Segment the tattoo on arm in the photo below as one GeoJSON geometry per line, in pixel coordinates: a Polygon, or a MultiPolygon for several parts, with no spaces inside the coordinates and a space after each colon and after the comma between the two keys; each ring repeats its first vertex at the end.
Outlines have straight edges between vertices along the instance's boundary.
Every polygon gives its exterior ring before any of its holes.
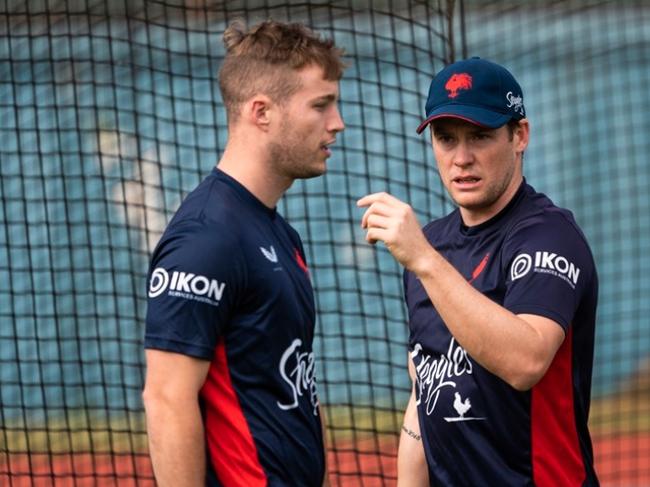
{"type": "Polygon", "coordinates": [[[412,430],[403,425],[402,428],[403,431],[407,434],[413,438],[417,441],[419,441],[421,440],[421,436],[416,433],[412,430]]]}

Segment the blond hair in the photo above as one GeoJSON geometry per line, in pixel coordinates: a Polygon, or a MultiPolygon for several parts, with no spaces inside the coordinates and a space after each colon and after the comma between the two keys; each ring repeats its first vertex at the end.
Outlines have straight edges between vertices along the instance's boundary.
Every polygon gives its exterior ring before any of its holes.
{"type": "Polygon", "coordinates": [[[341,78],[345,66],[341,58],[343,50],[335,46],[333,40],[323,39],[303,25],[296,23],[285,23],[268,20],[254,26],[247,31],[242,21],[235,21],[224,32],[223,39],[226,50],[226,55],[219,73],[219,84],[229,123],[236,121],[242,103],[259,93],[267,95],[275,102],[281,104],[300,88],[300,83],[295,71],[312,64],[323,68],[324,79],[337,81],[341,78]]]}

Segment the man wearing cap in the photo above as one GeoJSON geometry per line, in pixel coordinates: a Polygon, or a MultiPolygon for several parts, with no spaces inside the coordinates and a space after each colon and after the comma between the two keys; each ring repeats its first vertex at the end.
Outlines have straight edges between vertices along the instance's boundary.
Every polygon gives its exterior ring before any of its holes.
{"type": "Polygon", "coordinates": [[[404,288],[409,317],[409,369],[414,385],[405,414],[398,458],[398,485],[473,486],[593,486],[597,484],[588,424],[598,283],[594,261],[586,239],[568,210],[556,207],[548,197],[535,191],[522,176],[522,158],[530,137],[521,88],[510,72],[501,66],[477,57],[446,66],[432,81],[426,105],[426,118],[416,131],[430,127],[432,145],[441,180],[458,208],[448,215],[421,228],[411,207],[386,193],[371,194],[359,200],[358,205],[367,208],[361,220],[368,242],[382,241],[404,268],[404,288]]]}

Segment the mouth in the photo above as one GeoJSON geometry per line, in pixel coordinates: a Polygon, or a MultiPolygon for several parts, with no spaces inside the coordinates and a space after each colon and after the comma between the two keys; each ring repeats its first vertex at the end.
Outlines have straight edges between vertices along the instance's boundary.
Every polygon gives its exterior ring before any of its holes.
{"type": "Polygon", "coordinates": [[[462,188],[471,188],[477,185],[481,180],[481,178],[474,176],[463,176],[461,177],[457,177],[453,178],[452,182],[456,185],[462,188]]]}
{"type": "Polygon", "coordinates": [[[321,146],[321,150],[325,153],[327,157],[331,156],[332,152],[329,146],[335,142],[335,138],[334,140],[329,141],[322,145],[321,146]]]}

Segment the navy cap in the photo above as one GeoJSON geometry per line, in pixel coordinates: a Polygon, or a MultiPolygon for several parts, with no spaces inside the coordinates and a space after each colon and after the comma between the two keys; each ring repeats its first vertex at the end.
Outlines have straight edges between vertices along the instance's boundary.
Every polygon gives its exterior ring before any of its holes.
{"type": "Polygon", "coordinates": [[[426,118],[417,129],[418,135],[435,119],[446,117],[462,119],[477,125],[489,128],[498,128],[512,119],[519,120],[526,117],[523,102],[523,93],[520,86],[510,72],[502,66],[481,58],[475,57],[467,60],[462,60],[447,66],[435,76],[431,83],[425,108],[426,118]]]}

